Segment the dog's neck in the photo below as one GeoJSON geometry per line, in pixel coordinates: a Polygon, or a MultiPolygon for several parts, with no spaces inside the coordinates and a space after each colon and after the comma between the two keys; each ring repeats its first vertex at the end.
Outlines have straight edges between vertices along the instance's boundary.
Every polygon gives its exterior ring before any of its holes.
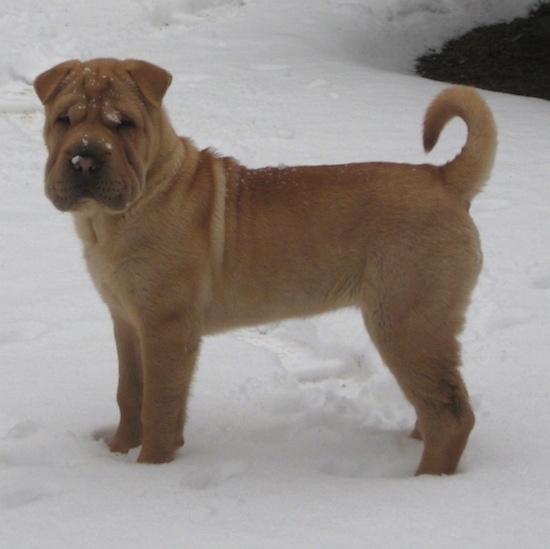
{"type": "Polygon", "coordinates": [[[124,231],[126,226],[140,217],[150,203],[169,191],[174,184],[186,187],[192,182],[199,163],[200,151],[190,139],[178,137],[169,141],[172,145],[159,148],[163,151],[147,173],[143,191],[133,204],[123,211],[117,212],[109,210],[95,202],[91,201],[82,209],[73,213],[77,230],[85,246],[94,246],[105,242],[120,231],[124,231]]]}

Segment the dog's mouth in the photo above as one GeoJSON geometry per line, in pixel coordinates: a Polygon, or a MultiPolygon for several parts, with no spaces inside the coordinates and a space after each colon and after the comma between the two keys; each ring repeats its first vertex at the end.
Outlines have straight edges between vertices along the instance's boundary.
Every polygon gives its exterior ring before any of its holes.
{"type": "Polygon", "coordinates": [[[99,207],[112,212],[121,212],[127,209],[134,202],[123,193],[116,191],[98,191],[91,189],[82,189],[77,192],[75,188],[69,183],[59,181],[52,185],[54,191],[51,190],[47,193],[54,206],[59,210],[65,212],[77,212],[86,209],[86,205],[94,201],[99,207]]]}
{"type": "Polygon", "coordinates": [[[89,209],[89,204],[93,202],[101,208],[110,212],[121,212],[125,210],[134,202],[141,187],[138,176],[129,164],[123,165],[113,165],[114,161],[111,155],[90,148],[75,150],[70,150],[61,155],[59,160],[53,163],[50,168],[46,184],[46,194],[58,210],[65,212],[77,212],[89,209]]]}
{"type": "Polygon", "coordinates": [[[83,190],[76,192],[73,188],[62,185],[60,190],[60,185],[56,185],[56,190],[52,193],[48,193],[50,199],[56,208],[64,212],[76,212],[85,209],[85,206],[91,202],[95,203],[101,208],[111,212],[121,212],[129,208],[134,202],[133,197],[129,197],[125,194],[116,190],[116,185],[113,186],[112,190],[103,188],[101,191],[93,190],[83,190]]]}

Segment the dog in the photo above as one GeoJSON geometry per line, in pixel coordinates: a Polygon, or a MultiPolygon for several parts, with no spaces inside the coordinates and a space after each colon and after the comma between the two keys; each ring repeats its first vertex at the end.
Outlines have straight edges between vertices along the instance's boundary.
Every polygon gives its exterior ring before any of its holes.
{"type": "Polygon", "coordinates": [[[58,210],[72,213],[90,274],[112,316],[119,364],[118,402],[121,420],[109,444],[111,452],[123,453],[140,446],[139,463],[169,463],[181,447],[190,385],[203,336],[239,327],[308,316],[343,307],[360,308],[368,334],[416,412],[417,420],[411,436],[423,440],[424,450],[416,474],[454,474],[475,421],[467,390],[459,372],[460,348],[457,337],[463,328],[465,313],[482,264],[479,234],[468,212],[471,201],[490,176],[497,144],[497,130],[489,107],[474,89],[460,86],[445,89],[427,108],[423,133],[426,153],[436,145],[440,133],[450,118],[461,117],[469,130],[463,150],[444,166],[374,162],[320,166],[246,168],[234,159],[197,148],[190,139],[177,136],[161,103],[172,79],[168,71],[147,62],[136,60],[95,59],[86,62],[66,61],[37,76],[33,86],[45,109],[44,137],[49,154],[45,170],[45,193],[58,210]]]}

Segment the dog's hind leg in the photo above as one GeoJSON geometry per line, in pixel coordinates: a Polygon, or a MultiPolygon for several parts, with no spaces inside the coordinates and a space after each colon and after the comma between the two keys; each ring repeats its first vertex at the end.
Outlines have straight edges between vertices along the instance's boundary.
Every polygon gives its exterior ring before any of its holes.
{"type": "Polygon", "coordinates": [[[392,312],[388,310],[383,323],[373,312],[372,304],[364,313],[366,325],[382,357],[393,373],[406,396],[415,408],[418,420],[412,435],[424,441],[424,451],[416,474],[453,474],[456,470],[475,420],[464,383],[458,369],[460,361],[460,348],[456,337],[462,322],[446,313],[443,307],[435,307],[433,302],[425,307],[418,305],[414,311],[399,311],[398,315],[392,316],[392,312]]]}

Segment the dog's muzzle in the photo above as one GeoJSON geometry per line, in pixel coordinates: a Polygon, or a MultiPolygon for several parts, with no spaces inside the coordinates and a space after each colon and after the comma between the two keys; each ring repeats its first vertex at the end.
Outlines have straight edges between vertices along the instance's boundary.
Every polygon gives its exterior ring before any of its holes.
{"type": "Polygon", "coordinates": [[[98,147],[87,146],[83,148],[80,144],[78,147],[70,147],[64,152],[61,160],[62,164],[57,166],[51,174],[48,193],[55,206],[62,211],[77,211],[85,201],[92,200],[112,211],[120,211],[126,208],[128,204],[135,196],[131,191],[132,187],[112,164],[113,161],[109,151],[105,151],[98,147]]]}

